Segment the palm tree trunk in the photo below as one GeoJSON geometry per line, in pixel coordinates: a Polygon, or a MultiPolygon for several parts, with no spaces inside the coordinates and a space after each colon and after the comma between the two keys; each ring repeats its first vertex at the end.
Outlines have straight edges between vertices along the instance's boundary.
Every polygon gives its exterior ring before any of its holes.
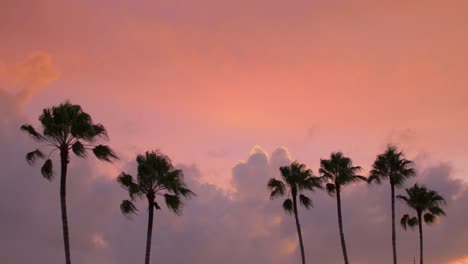
{"type": "Polygon", "coordinates": [[[60,153],[61,161],[61,169],[60,190],[60,194],[61,210],[62,218],[63,236],[64,246],[65,252],[66,264],[71,264],[70,251],[69,239],[68,222],[67,216],[66,195],[66,182],[67,172],[68,160],[69,156],[67,148],[62,148],[60,153]]]}
{"type": "Polygon", "coordinates": [[[345,264],[349,264],[345,241],[343,229],[342,219],[341,206],[341,201],[339,185],[336,190],[337,196],[337,201],[338,219],[339,229],[341,241],[341,243],[343,254],[345,264]]]}
{"type": "Polygon", "coordinates": [[[154,202],[149,200],[148,198],[148,203],[149,203],[148,207],[149,215],[148,219],[147,236],[146,250],[145,259],[145,264],[149,264],[150,262],[151,240],[152,238],[153,218],[154,210],[154,202]]]}
{"type": "Polygon", "coordinates": [[[393,257],[393,263],[396,264],[397,264],[397,256],[396,241],[395,214],[395,189],[394,184],[391,184],[391,202],[392,220],[392,239],[393,257]]]}
{"type": "Polygon", "coordinates": [[[420,264],[423,264],[423,236],[422,223],[421,214],[422,213],[418,212],[418,217],[419,231],[420,247],[420,264]]]}
{"type": "Polygon", "coordinates": [[[296,224],[298,235],[300,246],[301,254],[302,264],[305,264],[305,255],[303,242],[300,224],[299,222],[297,206],[297,195],[296,193],[292,195],[293,197],[293,206],[296,224]]]}

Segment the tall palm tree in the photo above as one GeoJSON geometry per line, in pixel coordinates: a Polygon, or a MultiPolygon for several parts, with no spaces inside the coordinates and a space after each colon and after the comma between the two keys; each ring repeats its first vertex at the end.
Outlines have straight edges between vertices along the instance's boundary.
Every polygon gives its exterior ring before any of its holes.
{"type": "Polygon", "coordinates": [[[95,144],[100,140],[108,139],[107,132],[103,125],[93,123],[91,116],[83,111],[80,105],[74,105],[67,101],[59,105],[44,109],[39,118],[42,128],[42,133],[38,132],[34,127],[28,124],[23,125],[20,129],[30,135],[33,139],[42,144],[39,148],[27,154],[26,157],[27,162],[32,166],[37,159],[46,159],[40,171],[45,179],[52,180],[54,175],[52,156],[57,150],[59,152],[61,172],[60,175],[60,196],[64,245],[66,264],[71,264],[66,200],[66,188],[67,170],[70,159],[70,151],[80,158],[86,158],[88,150],[92,150],[93,154],[100,160],[110,162],[114,159],[118,159],[116,155],[108,146],[95,144]]]}
{"type": "Polygon", "coordinates": [[[409,189],[405,189],[407,196],[402,195],[398,195],[397,198],[403,201],[410,209],[415,210],[416,216],[406,214],[402,217],[400,222],[403,228],[406,230],[408,225],[411,229],[419,225],[420,253],[420,264],[423,264],[423,234],[422,225],[423,221],[428,224],[430,224],[434,222],[438,216],[445,216],[446,214],[440,206],[445,203],[444,198],[435,191],[427,189],[426,187],[416,184],[409,189]]]}
{"type": "Polygon", "coordinates": [[[300,202],[307,210],[313,206],[311,199],[302,192],[307,190],[312,191],[317,188],[322,190],[321,179],[318,177],[313,176],[312,171],[305,166],[307,165],[294,162],[289,166],[280,167],[280,171],[283,181],[272,178],[268,181],[267,188],[271,191],[270,195],[270,199],[274,199],[285,195],[287,190],[287,198],[283,203],[283,209],[290,214],[294,214],[300,247],[301,253],[302,264],[305,264],[305,255],[301,229],[299,219],[298,213],[297,198],[300,202]]]}
{"type": "Polygon", "coordinates": [[[389,145],[384,153],[378,155],[372,166],[372,169],[368,181],[370,184],[374,183],[381,184],[385,180],[389,180],[391,191],[391,203],[392,225],[392,237],[393,259],[394,264],[397,264],[396,234],[395,227],[395,188],[401,188],[403,185],[406,179],[415,176],[414,164],[412,161],[405,159],[403,152],[397,150],[396,146],[389,145]]]}
{"type": "Polygon", "coordinates": [[[134,204],[136,198],[142,199],[146,197],[148,204],[148,217],[147,236],[145,260],[145,264],[150,264],[150,255],[152,232],[154,209],[160,210],[161,208],[156,200],[157,197],[164,197],[165,203],[170,210],[177,214],[180,214],[183,206],[182,198],[190,198],[195,195],[185,184],[183,178],[183,171],[174,168],[169,157],[158,151],[151,151],[142,155],[138,155],[136,159],[137,163],[137,177],[135,179],[130,175],[123,172],[117,179],[123,188],[127,190],[130,198],[129,200],[123,200],[120,206],[121,210],[124,215],[134,214],[138,211],[134,204]]]}
{"type": "Polygon", "coordinates": [[[344,155],[340,152],[331,153],[330,159],[321,159],[319,172],[323,178],[327,181],[326,188],[327,192],[332,196],[336,194],[338,218],[339,229],[344,260],[345,264],[349,263],[343,229],[341,206],[341,191],[344,186],[360,181],[367,181],[366,178],[357,174],[362,168],[358,166],[353,166],[352,160],[344,155]]]}

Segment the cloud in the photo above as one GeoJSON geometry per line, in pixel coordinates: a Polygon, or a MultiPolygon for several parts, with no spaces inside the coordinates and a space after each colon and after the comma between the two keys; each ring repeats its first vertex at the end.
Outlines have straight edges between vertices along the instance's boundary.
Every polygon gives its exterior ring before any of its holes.
{"type": "Polygon", "coordinates": [[[58,79],[60,75],[58,68],[52,61],[51,57],[48,53],[37,51],[25,58],[22,62],[9,64],[5,62],[0,61],[0,81],[4,81],[6,86],[17,87],[18,92],[15,96],[15,99],[21,106],[30,101],[33,94],[37,92],[49,83],[58,79]]]}
{"type": "MultiPolygon", "coordinates": [[[[160,262],[180,264],[223,263],[229,264],[246,263],[262,263],[281,264],[299,262],[298,244],[293,217],[286,215],[281,207],[281,200],[269,200],[265,184],[270,177],[279,177],[277,168],[293,160],[288,150],[282,146],[269,153],[261,147],[255,146],[245,161],[240,162],[233,167],[231,181],[235,188],[231,193],[214,185],[202,182],[199,168],[195,165],[177,165],[184,170],[187,183],[199,195],[195,199],[187,201],[182,216],[174,216],[165,207],[156,213],[152,252],[152,256],[160,262]]],[[[3,238],[0,242],[1,259],[5,259],[11,264],[27,263],[33,261],[55,264],[63,263],[63,251],[58,193],[58,180],[49,183],[41,177],[37,167],[32,168],[26,165],[24,154],[36,144],[19,133],[15,124],[0,130],[0,144],[7,155],[0,160],[3,173],[0,177],[0,215],[3,223],[0,228],[3,238]]],[[[119,212],[119,202],[126,197],[126,193],[107,175],[108,171],[96,167],[94,159],[85,160],[73,159],[71,164],[68,191],[72,255],[74,262],[79,264],[96,263],[122,264],[143,259],[147,216],[144,201],[138,204],[140,214],[129,220],[119,212]]],[[[343,196],[344,229],[352,262],[361,264],[390,263],[390,206],[388,186],[369,187],[364,184],[345,189],[343,196]]],[[[468,193],[465,182],[451,178],[452,168],[446,163],[434,167],[422,168],[418,181],[441,192],[449,200],[447,208],[448,217],[441,219],[439,224],[425,228],[427,263],[436,264],[462,260],[468,237],[465,205],[468,201],[468,193]]],[[[324,264],[333,264],[341,262],[335,200],[321,191],[310,194],[316,207],[308,211],[300,208],[300,219],[302,224],[307,257],[311,261],[324,264]]],[[[400,261],[409,262],[417,253],[417,233],[409,231],[405,232],[398,228],[398,244],[400,261]]],[[[24,118],[17,114],[11,123],[22,123],[24,118]]],[[[134,161],[124,166],[131,174],[134,169],[134,161]]],[[[398,203],[398,216],[407,210],[398,203]]]]}

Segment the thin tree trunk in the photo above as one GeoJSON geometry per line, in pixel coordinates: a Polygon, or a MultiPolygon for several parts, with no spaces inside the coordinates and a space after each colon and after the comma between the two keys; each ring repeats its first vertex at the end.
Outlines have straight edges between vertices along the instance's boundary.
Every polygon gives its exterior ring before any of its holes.
{"type": "Polygon", "coordinates": [[[342,219],[341,206],[341,201],[339,185],[336,190],[337,196],[337,201],[338,219],[339,229],[341,241],[341,243],[343,254],[345,264],[349,264],[345,241],[343,229],[342,219]]]}
{"type": "Polygon", "coordinates": [[[148,219],[147,236],[146,250],[145,259],[145,264],[149,264],[150,262],[151,240],[152,238],[153,218],[154,210],[154,203],[149,197],[148,202],[148,207],[149,215],[148,219]]]}
{"type": "Polygon", "coordinates": [[[303,242],[300,224],[299,222],[297,204],[297,195],[295,192],[293,195],[293,206],[296,224],[298,235],[300,246],[301,254],[302,264],[305,264],[305,255],[303,242]]]}
{"type": "Polygon", "coordinates": [[[66,182],[67,172],[68,160],[69,156],[67,147],[66,148],[61,149],[61,169],[60,190],[60,194],[61,210],[62,218],[63,236],[66,264],[71,264],[70,251],[69,239],[68,222],[67,216],[66,195],[66,182]]]}
{"type": "Polygon", "coordinates": [[[420,248],[420,264],[423,264],[423,236],[422,223],[421,214],[422,213],[418,212],[418,218],[419,230],[420,248]]]}
{"type": "Polygon", "coordinates": [[[391,202],[392,220],[392,238],[393,256],[393,263],[396,264],[397,264],[397,256],[396,241],[395,214],[395,189],[394,184],[391,183],[391,202]]]}

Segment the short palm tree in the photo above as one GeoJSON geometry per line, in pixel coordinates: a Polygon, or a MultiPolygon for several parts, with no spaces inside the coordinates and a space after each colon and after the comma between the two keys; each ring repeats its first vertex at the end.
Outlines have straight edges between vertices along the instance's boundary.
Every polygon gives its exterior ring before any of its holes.
{"type": "Polygon", "coordinates": [[[158,151],[151,151],[142,155],[138,155],[136,159],[137,163],[137,176],[135,180],[130,174],[123,173],[118,177],[118,181],[128,192],[130,199],[122,201],[120,206],[122,213],[126,215],[133,214],[137,212],[134,202],[136,198],[142,199],[146,197],[148,204],[148,217],[147,236],[145,260],[145,264],[150,264],[150,255],[152,232],[154,209],[160,210],[161,208],[156,199],[158,197],[164,197],[165,203],[170,210],[177,214],[180,214],[183,206],[182,198],[190,198],[195,195],[185,184],[183,178],[183,171],[174,168],[169,158],[158,151]]]}
{"type": "Polygon", "coordinates": [[[423,264],[423,234],[422,225],[423,221],[428,224],[433,223],[437,217],[446,215],[440,205],[445,204],[444,198],[435,191],[427,189],[426,187],[416,184],[409,189],[405,189],[407,196],[402,195],[398,195],[397,198],[403,201],[410,209],[415,210],[416,216],[406,214],[402,217],[400,222],[403,228],[406,230],[408,226],[412,228],[419,225],[420,253],[420,264],[423,264]]]}
{"type": "Polygon", "coordinates": [[[362,168],[358,166],[353,166],[352,160],[341,153],[341,152],[331,153],[330,159],[321,159],[319,172],[324,180],[327,181],[326,188],[327,192],[332,196],[336,194],[339,229],[344,260],[345,264],[349,263],[343,229],[341,206],[341,191],[344,186],[361,181],[367,181],[366,178],[357,174],[362,168]]]}
{"type": "Polygon", "coordinates": [[[317,188],[322,190],[321,179],[318,177],[313,176],[312,171],[305,166],[307,165],[294,162],[289,166],[280,167],[280,171],[283,181],[272,178],[268,181],[267,188],[271,191],[270,195],[270,199],[281,197],[287,193],[287,198],[283,203],[283,208],[286,212],[295,216],[296,226],[300,245],[302,264],[305,264],[305,256],[304,247],[298,213],[297,198],[300,202],[307,210],[313,206],[311,199],[302,192],[307,190],[312,191],[317,188]]]}
{"type": "Polygon", "coordinates": [[[59,152],[60,162],[60,196],[64,245],[66,264],[71,264],[66,200],[66,188],[67,170],[70,159],[70,151],[80,158],[86,158],[88,150],[91,150],[98,159],[109,162],[118,157],[115,154],[108,146],[95,144],[100,140],[108,138],[106,130],[103,125],[93,123],[91,116],[83,111],[80,105],[74,105],[67,101],[57,106],[44,109],[39,118],[42,128],[42,133],[38,132],[34,127],[28,124],[21,126],[21,130],[27,133],[36,141],[44,145],[26,155],[27,162],[31,165],[38,159],[46,159],[40,171],[45,179],[52,180],[54,174],[52,156],[57,150],[59,152]]]}
{"type": "Polygon", "coordinates": [[[396,234],[395,227],[395,188],[400,188],[408,178],[415,176],[415,171],[413,162],[404,158],[403,152],[398,151],[396,147],[390,145],[383,154],[378,155],[372,167],[368,181],[370,184],[374,183],[381,184],[385,180],[389,180],[391,191],[391,203],[392,225],[392,237],[393,259],[394,264],[397,264],[396,234]]]}

